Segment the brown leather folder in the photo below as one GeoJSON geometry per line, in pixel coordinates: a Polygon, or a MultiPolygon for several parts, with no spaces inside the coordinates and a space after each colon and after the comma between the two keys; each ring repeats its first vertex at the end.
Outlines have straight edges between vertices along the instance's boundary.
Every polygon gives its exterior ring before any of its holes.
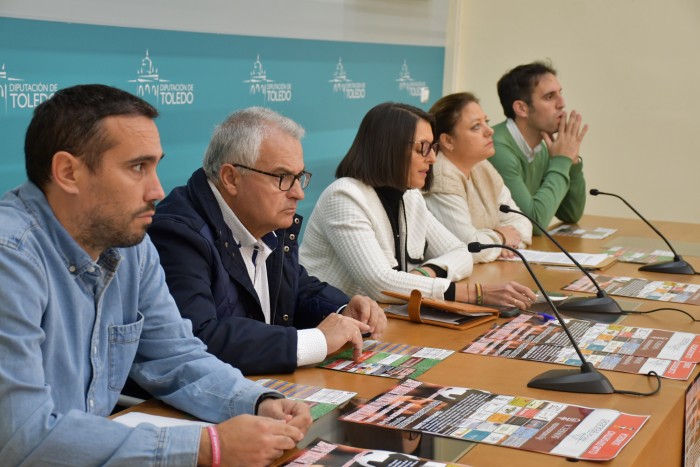
{"type": "Polygon", "coordinates": [[[407,301],[407,314],[398,310],[391,305],[385,309],[387,317],[412,321],[416,323],[421,323],[462,330],[495,320],[498,316],[498,310],[491,308],[464,303],[437,299],[426,298],[417,290],[413,290],[409,296],[397,292],[383,291],[385,295],[407,301]]]}

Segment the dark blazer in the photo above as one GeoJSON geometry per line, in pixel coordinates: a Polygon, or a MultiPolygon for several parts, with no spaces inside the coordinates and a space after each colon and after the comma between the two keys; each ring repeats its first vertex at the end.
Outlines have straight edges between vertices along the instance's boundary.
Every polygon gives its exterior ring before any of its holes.
{"type": "Polygon", "coordinates": [[[159,204],[148,233],[159,252],[169,288],[183,317],[192,321],[193,331],[208,347],[209,352],[238,368],[246,375],[293,372],[296,368],[297,354],[297,329],[311,328],[316,326],[327,316],[349,301],[348,297],[338,289],[309,275],[298,260],[298,236],[301,225],[301,217],[296,215],[291,227],[275,231],[277,238],[271,233],[262,238],[269,244],[279,242],[266,261],[270,298],[271,324],[266,324],[258,296],[249,277],[238,246],[224,220],[219,206],[210,188],[203,170],[199,169],[193,173],[186,186],[176,188],[159,204]]]}

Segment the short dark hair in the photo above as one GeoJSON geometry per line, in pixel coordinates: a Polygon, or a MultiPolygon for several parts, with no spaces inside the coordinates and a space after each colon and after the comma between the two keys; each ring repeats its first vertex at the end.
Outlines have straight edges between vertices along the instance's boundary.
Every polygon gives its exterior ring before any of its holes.
{"type": "Polygon", "coordinates": [[[455,93],[444,96],[434,103],[429,112],[433,115],[435,119],[434,135],[436,142],[439,138],[442,133],[451,134],[460,119],[462,110],[470,103],[479,103],[479,99],[471,93],[467,92],[455,93]]]}
{"type": "Polygon", "coordinates": [[[518,66],[507,72],[500,78],[497,84],[497,89],[499,97],[505,116],[512,119],[516,118],[513,108],[513,104],[517,99],[526,102],[529,107],[532,103],[532,93],[543,75],[548,74],[557,75],[556,71],[550,64],[540,61],[536,61],[532,63],[518,66]]]}
{"type": "Polygon", "coordinates": [[[118,88],[97,84],[88,84],[61,89],[35,109],[25,137],[25,163],[28,179],[42,189],[50,182],[52,157],[59,151],[65,151],[83,159],[87,167],[94,172],[100,165],[103,153],[116,143],[109,140],[102,126],[103,119],[112,116],[143,116],[154,120],[158,115],[158,111],[152,105],[137,97],[118,88]]]}
{"type": "MultiPolygon", "coordinates": [[[[360,123],[357,134],[350,148],[336,169],[336,177],[353,177],[372,187],[388,186],[403,191],[407,189],[408,177],[412,153],[410,143],[414,138],[417,125],[420,120],[427,121],[434,130],[434,121],[432,116],[419,108],[407,104],[389,102],[378,105],[369,110],[360,123]]],[[[423,189],[428,190],[432,182],[433,172],[430,168],[423,189]]]]}

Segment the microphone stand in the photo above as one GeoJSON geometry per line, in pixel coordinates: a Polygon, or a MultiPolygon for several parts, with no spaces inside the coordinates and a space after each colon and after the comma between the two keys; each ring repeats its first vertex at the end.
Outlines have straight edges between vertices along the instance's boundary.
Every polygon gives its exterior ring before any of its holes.
{"type": "Polygon", "coordinates": [[[596,297],[573,297],[568,299],[559,305],[561,310],[570,312],[589,313],[618,314],[622,313],[622,310],[617,302],[608,295],[586,269],[541,226],[534,219],[522,212],[511,208],[509,205],[504,204],[499,207],[500,211],[504,213],[515,213],[527,218],[537,227],[585,274],[597,290],[596,297]]]}
{"type": "Polygon", "coordinates": [[[506,245],[492,244],[481,244],[477,241],[468,244],[469,252],[477,252],[489,248],[503,248],[513,252],[519,256],[545,299],[551,308],[574,348],[582,364],[579,370],[549,370],[537,376],[530,381],[527,386],[533,388],[558,391],[594,394],[610,394],[616,392],[611,382],[590,363],[586,360],[569,329],[559,313],[556,307],[537,278],[524,256],[516,249],[506,245]]]}
{"type": "Polygon", "coordinates": [[[593,196],[604,195],[615,197],[619,199],[625,204],[641,219],[664,241],[674,255],[673,261],[659,262],[646,265],[639,268],[640,271],[691,275],[695,275],[696,273],[692,266],[683,259],[674,249],[671,244],[660,231],[656,228],[622,197],[618,195],[611,193],[602,192],[597,189],[592,189],[588,192],[593,196]]]}

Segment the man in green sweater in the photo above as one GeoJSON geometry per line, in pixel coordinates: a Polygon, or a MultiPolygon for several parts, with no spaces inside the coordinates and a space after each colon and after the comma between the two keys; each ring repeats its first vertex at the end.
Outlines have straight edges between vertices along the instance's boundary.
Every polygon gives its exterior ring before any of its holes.
{"type": "MultiPolygon", "coordinates": [[[[585,183],[579,149],[588,127],[581,124],[581,115],[574,110],[567,115],[561,86],[552,67],[541,61],[515,67],[500,78],[497,87],[500,101],[507,119],[493,127],[495,154],[490,161],[500,174],[520,209],[546,228],[554,216],[565,222],[574,223],[581,218],[585,205],[585,183]]],[[[541,234],[535,227],[532,233],[541,234]]]]}

